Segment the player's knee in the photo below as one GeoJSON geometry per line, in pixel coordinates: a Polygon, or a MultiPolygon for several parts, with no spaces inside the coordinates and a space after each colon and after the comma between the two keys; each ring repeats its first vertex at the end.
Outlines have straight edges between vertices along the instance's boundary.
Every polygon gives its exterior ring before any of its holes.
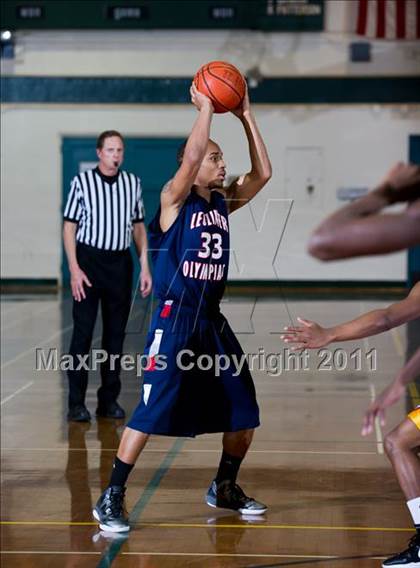
{"type": "Polygon", "coordinates": [[[389,459],[392,460],[396,453],[397,453],[403,449],[403,445],[402,442],[401,437],[398,432],[398,430],[394,430],[387,434],[384,440],[384,446],[385,452],[389,459]]]}

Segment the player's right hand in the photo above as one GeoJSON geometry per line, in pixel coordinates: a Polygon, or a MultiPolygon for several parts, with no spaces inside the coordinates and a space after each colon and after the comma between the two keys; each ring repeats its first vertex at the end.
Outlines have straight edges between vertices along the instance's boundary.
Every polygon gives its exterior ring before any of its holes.
{"type": "Polygon", "coordinates": [[[298,320],[303,326],[291,326],[285,327],[285,333],[280,337],[284,342],[293,344],[292,351],[296,351],[308,348],[320,348],[330,344],[330,338],[327,330],[315,322],[297,317],[298,320]]]}
{"type": "Polygon", "coordinates": [[[199,111],[206,106],[210,106],[212,110],[214,110],[211,99],[199,91],[196,87],[194,83],[192,83],[190,89],[191,101],[194,105],[199,111]]]}
{"type": "Polygon", "coordinates": [[[420,198],[420,167],[416,165],[399,162],[392,167],[384,178],[383,183],[391,187],[393,191],[393,202],[404,202],[420,198]]]}
{"type": "Polygon", "coordinates": [[[86,298],[86,294],[84,288],[84,284],[89,287],[92,287],[92,285],[85,273],[79,268],[75,268],[71,273],[71,285],[72,295],[74,299],[78,302],[86,298]]]}

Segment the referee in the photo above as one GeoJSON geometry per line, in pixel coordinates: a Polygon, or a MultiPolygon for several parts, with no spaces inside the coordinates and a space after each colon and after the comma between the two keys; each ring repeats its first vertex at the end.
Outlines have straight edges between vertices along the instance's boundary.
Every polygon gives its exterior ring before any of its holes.
{"type": "Polygon", "coordinates": [[[71,276],[71,287],[73,298],[73,332],[70,349],[74,364],[73,369],[68,371],[69,386],[68,421],[87,422],[91,416],[84,403],[88,381],[88,371],[78,364],[83,356],[89,354],[99,303],[101,307],[103,324],[102,347],[108,354],[107,361],[101,364],[101,387],[97,390],[98,403],[95,415],[110,418],[125,418],[125,412],[117,402],[121,387],[119,357],[122,353],[125,330],[130,310],[133,266],[129,248],[133,237],[141,265],[141,291],[143,298],[150,294],[152,284],[147,255],[147,237],[144,225],[144,209],[141,194],[140,179],[133,174],[119,169],[123,161],[124,151],[124,139],[118,131],[110,130],[99,134],[96,146],[99,162],[97,167],[79,174],[73,180],[64,213],[63,239],[71,276]]]}

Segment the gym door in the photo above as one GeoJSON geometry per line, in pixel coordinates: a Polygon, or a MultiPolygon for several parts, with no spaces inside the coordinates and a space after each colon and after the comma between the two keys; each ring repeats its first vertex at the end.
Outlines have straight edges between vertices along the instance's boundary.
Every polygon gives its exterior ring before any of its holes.
{"type": "MultiPolygon", "coordinates": [[[[176,160],[176,152],[183,139],[179,138],[135,138],[125,137],[125,153],[123,169],[134,173],[141,178],[144,204],[146,211],[146,223],[150,221],[158,206],[160,191],[163,185],[173,174],[177,167],[176,160]]],[[[72,178],[80,172],[96,166],[97,162],[96,149],[96,139],[91,137],[79,138],[65,137],[62,142],[63,170],[62,213],[65,206],[72,178]]],[[[62,247],[62,288],[69,286],[70,277],[64,249],[62,247]]],[[[137,283],[139,271],[138,263],[135,262],[134,282],[137,283]]],[[[132,253],[135,254],[132,246],[132,253]]]]}

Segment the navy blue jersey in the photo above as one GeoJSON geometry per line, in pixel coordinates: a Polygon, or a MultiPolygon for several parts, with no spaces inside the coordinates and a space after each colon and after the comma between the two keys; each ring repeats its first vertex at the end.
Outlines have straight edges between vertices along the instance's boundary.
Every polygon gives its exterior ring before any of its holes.
{"type": "Polygon", "coordinates": [[[219,303],[223,295],[228,272],[229,260],[229,235],[228,212],[224,196],[217,189],[210,192],[210,202],[192,190],[183,205],[176,220],[166,232],[162,232],[160,225],[160,207],[149,226],[149,245],[154,266],[154,285],[155,295],[162,300],[173,300],[178,303],[195,307],[208,308],[219,303]]]}

